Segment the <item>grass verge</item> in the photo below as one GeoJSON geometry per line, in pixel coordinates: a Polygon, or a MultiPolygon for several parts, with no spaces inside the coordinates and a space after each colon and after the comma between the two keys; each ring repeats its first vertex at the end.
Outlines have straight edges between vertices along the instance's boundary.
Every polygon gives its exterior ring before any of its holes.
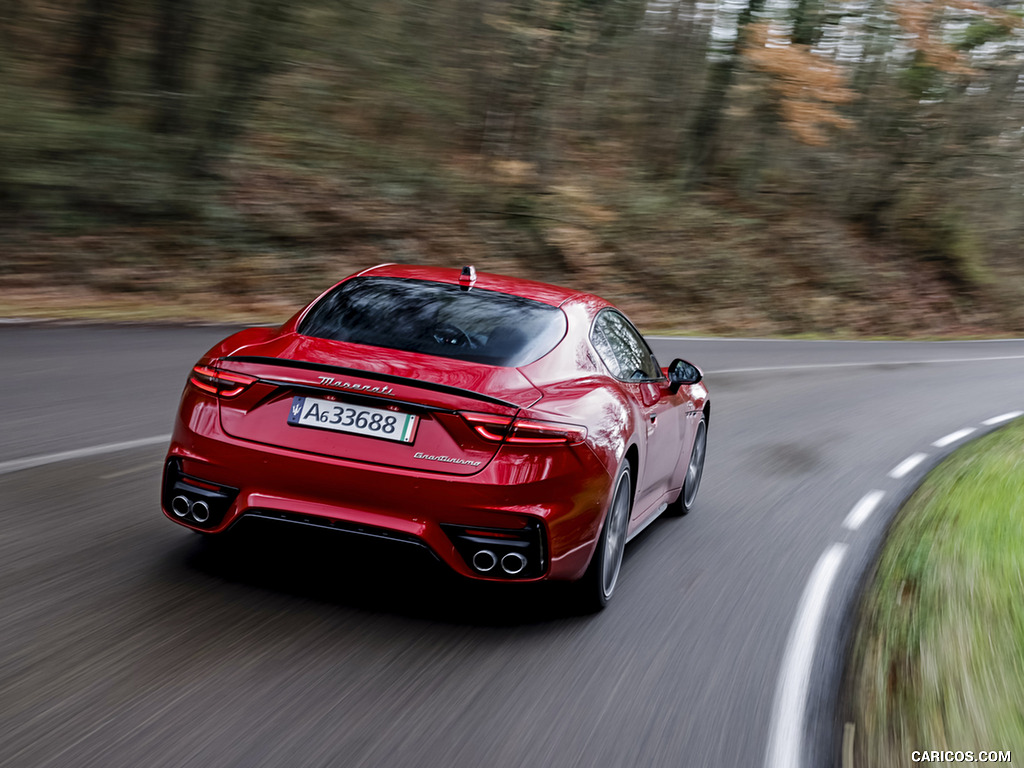
{"type": "Polygon", "coordinates": [[[881,768],[911,765],[913,750],[1010,751],[1024,755],[1024,421],[1018,421],[959,450],[930,475],[900,513],[891,530],[862,604],[850,678],[856,727],[855,766],[881,768]]]}

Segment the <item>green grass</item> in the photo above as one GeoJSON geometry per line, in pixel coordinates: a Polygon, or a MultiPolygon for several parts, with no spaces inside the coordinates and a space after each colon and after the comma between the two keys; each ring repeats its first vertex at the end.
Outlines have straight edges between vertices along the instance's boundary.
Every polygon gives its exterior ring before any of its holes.
{"type": "Polygon", "coordinates": [[[901,511],[892,528],[862,605],[861,622],[855,641],[851,679],[856,729],[856,765],[883,768],[909,765],[911,750],[1024,750],[1024,421],[1019,421],[962,448],[933,472],[901,511]]]}

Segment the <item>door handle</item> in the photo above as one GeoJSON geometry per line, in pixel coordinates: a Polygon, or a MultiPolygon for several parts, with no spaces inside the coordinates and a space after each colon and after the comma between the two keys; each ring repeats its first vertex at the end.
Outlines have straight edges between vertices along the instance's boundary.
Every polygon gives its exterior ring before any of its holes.
{"type": "Polygon", "coordinates": [[[650,413],[649,416],[650,422],[651,424],[655,424],[657,420],[657,414],[655,413],[650,413]]]}

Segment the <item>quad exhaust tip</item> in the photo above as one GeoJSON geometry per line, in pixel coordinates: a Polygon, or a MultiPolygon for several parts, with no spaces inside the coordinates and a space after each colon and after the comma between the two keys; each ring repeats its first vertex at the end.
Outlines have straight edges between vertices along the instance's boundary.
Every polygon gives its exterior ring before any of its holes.
{"type": "Polygon", "coordinates": [[[173,498],[171,506],[173,512],[177,517],[182,518],[186,517],[189,513],[191,509],[191,502],[187,497],[179,495],[173,498]]]}
{"type": "Polygon", "coordinates": [[[472,562],[473,567],[478,571],[482,573],[486,573],[492,570],[497,565],[498,560],[495,554],[489,550],[484,549],[478,551],[473,555],[472,562]]]}
{"type": "Polygon", "coordinates": [[[191,512],[194,519],[199,523],[204,523],[208,521],[210,517],[210,509],[206,502],[200,500],[192,504],[191,512]]]}
{"type": "Polygon", "coordinates": [[[501,569],[507,576],[514,576],[520,574],[527,566],[527,557],[517,552],[511,552],[504,554],[500,559],[493,551],[486,549],[481,549],[472,556],[472,566],[478,573],[488,573],[492,571],[500,564],[501,569]]]}
{"type": "Polygon", "coordinates": [[[501,559],[501,566],[503,571],[509,575],[516,575],[523,571],[527,564],[527,559],[521,554],[517,552],[512,552],[504,555],[501,559]]]}
{"type": "Polygon", "coordinates": [[[171,508],[174,515],[180,518],[190,517],[196,522],[200,524],[207,522],[210,519],[211,511],[208,504],[204,501],[200,500],[194,502],[186,496],[182,495],[178,495],[173,498],[171,504],[171,508]]]}

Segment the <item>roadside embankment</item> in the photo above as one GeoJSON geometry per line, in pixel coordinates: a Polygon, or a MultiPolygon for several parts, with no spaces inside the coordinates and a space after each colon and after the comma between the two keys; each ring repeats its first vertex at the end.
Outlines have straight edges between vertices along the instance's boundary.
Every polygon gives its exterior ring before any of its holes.
{"type": "Polygon", "coordinates": [[[1024,421],[1018,421],[962,448],[934,470],[896,517],[863,598],[848,677],[856,728],[854,766],[901,767],[928,760],[933,752],[963,752],[967,761],[981,762],[983,751],[990,762],[999,752],[1024,753],[1024,421]]]}

